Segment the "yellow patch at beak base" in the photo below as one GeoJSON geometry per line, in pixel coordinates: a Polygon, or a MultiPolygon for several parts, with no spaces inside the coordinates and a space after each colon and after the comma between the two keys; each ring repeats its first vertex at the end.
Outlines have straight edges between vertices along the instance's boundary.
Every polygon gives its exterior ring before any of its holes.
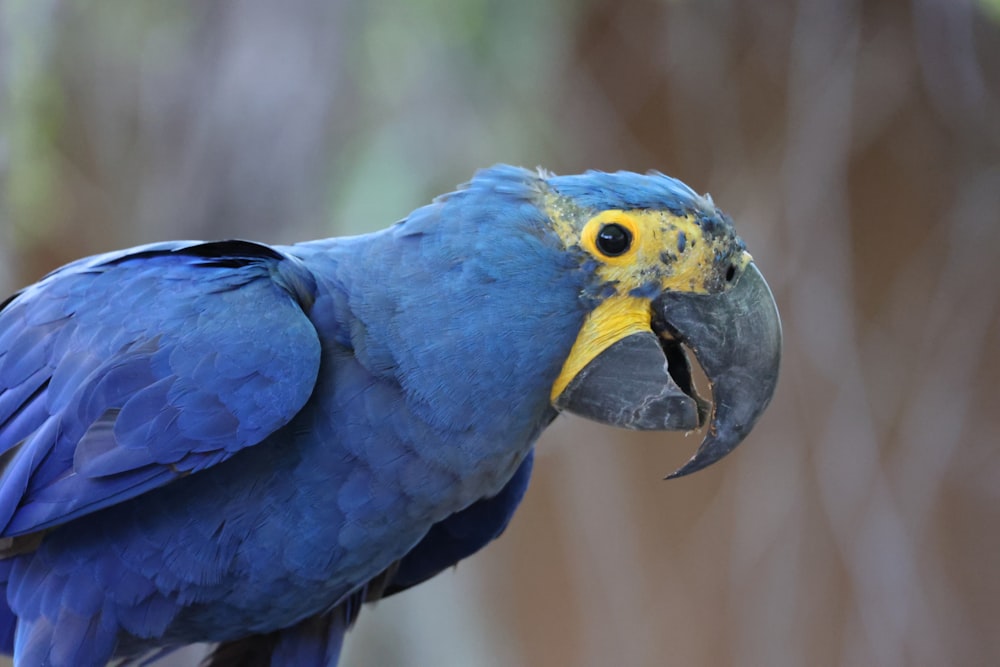
{"type": "Polygon", "coordinates": [[[637,297],[616,295],[607,299],[596,307],[587,317],[580,331],[559,375],[553,385],[550,400],[555,401],[574,378],[595,358],[615,343],[632,334],[650,330],[651,314],[650,300],[637,297]]]}

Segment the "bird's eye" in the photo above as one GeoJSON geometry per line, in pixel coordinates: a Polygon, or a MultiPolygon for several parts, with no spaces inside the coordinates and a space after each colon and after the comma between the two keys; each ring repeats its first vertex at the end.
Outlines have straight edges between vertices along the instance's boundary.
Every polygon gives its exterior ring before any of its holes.
{"type": "Polygon", "coordinates": [[[632,235],[630,231],[621,225],[616,223],[611,223],[603,226],[599,231],[596,238],[596,245],[601,253],[609,257],[619,256],[627,251],[631,245],[632,239],[632,235]]]}

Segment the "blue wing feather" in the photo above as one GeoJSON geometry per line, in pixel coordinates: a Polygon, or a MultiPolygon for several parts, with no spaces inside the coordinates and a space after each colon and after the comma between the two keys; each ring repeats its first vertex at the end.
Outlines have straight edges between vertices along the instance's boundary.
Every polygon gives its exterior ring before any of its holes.
{"type": "Polygon", "coordinates": [[[304,311],[311,305],[311,276],[293,260],[264,245],[238,242],[158,244],[127,252],[104,255],[71,264],[17,295],[0,310],[0,448],[5,465],[0,480],[0,523],[3,537],[41,530],[123,501],[184,475],[213,465],[258,442],[291,420],[311,395],[319,367],[320,339],[304,311]]]}

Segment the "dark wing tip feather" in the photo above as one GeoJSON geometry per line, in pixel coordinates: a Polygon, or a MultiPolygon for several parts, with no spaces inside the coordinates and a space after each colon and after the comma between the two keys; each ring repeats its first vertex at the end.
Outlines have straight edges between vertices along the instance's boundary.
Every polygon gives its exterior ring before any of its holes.
{"type": "Polygon", "coordinates": [[[112,266],[131,261],[166,255],[180,255],[214,260],[208,263],[214,266],[237,268],[259,260],[282,260],[286,257],[270,246],[254,242],[237,239],[215,241],[199,242],[180,245],[154,246],[135,252],[118,254],[103,262],[102,266],[112,266]]]}

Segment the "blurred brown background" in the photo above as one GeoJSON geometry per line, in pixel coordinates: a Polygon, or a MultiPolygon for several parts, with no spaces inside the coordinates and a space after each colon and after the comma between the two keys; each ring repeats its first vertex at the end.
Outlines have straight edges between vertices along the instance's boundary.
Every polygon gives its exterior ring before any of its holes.
{"type": "Polygon", "coordinates": [[[487,165],[501,161],[571,173],[589,168],[665,171],[712,195],[733,217],[777,296],[787,334],[783,373],[773,405],[742,449],[719,465],[682,481],[659,481],[694,450],[696,437],[626,434],[563,417],[543,438],[532,489],[508,533],[493,547],[429,584],[367,610],[349,640],[344,665],[462,666],[845,665],[1000,665],[1000,404],[1000,4],[999,0],[557,1],[514,0],[256,1],[0,0],[0,289],[5,293],[80,255],[163,239],[239,237],[282,243],[381,228],[487,165]]]}

